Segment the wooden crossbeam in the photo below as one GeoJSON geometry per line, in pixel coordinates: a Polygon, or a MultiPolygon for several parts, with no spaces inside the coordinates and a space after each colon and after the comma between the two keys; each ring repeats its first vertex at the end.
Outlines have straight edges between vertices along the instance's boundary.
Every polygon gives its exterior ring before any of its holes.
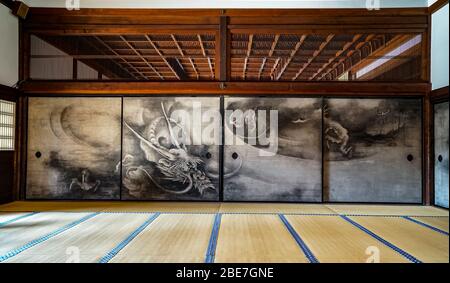
{"type": "Polygon", "coordinates": [[[296,74],[292,79],[293,81],[297,79],[303,72],[320,54],[325,48],[328,44],[334,37],[334,34],[330,34],[332,35],[328,35],[325,41],[321,43],[321,44],[318,49],[314,52],[312,57],[308,59],[308,60],[296,74]]]}
{"type": "Polygon", "coordinates": [[[336,62],[331,68],[320,77],[320,81],[321,80],[332,72],[341,64],[346,60],[352,56],[356,50],[358,50],[366,44],[366,43],[371,41],[375,36],[374,34],[369,34],[363,41],[358,43],[353,50],[348,50],[347,54],[336,62]]]}
{"type": "Polygon", "coordinates": [[[189,61],[194,72],[198,81],[199,78],[199,74],[196,67],[195,66],[195,65],[192,58],[189,58],[189,61]]]}
{"type": "Polygon", "coordinates": [[[208,63],[209,69],[210,67],[211,74],[211,78],[214,78],[214,70],[212,66],[211,58],[209,57],[207,57],[208,63]]]}
{"type": "Polygon", "coordinates": [[[283,66],[281,70],[278,74],[276,78],[276,80],[279,80],[282,76],[284,72],[287,68],[290,63],[296,54],[300,49],[301,46],[305,40],[307,36],[306,35],[302,35],[300,39],[297,43],[292,51],[291,51],[290,55],[287,60],[283,66]]]}
{"type": "Polygon", "coordinates": [[[249,35],[249,39],[248,43],[246,56],[249,57],[250,57],[253,43],[253,39],[254,35],[252,34],[249,35]]]}
{"type": "Polygon", "coordinates": [[[162,80],[164,80],[164,77],[156,70],[152,64],[137,51],[123,36],[120,36],[120,37],[127,45],[140,59],[146,63],[151,70],[162,80]]]}
{"type": "Polygon", "coordinates": [[[250,34],[249,36],[249,40],[248,40],[246,56],[244,60],[243,73],[243,78],[245,81],[247,69],[247,65],[249,58],[250,57],[253,43],[253,34],[250,34]]]}
{"type": "Polygon", "coordinates": [[[358,34],[354,36],[351,41],[346,43],[335,55],[335,56],[329,59],[328,62],[323,65],[314,75],[309,78],[309,80],[313,80],[325,69],[333,62],[338,58],[347,50],[357,42],[362,36],[361,34],[358,34]]]}
{"type": "MultiPolygon", "coordinates": [[[[81,39],[91,46],[96,50],[104,55],[106,55],[106,53],[95,45],[91,40],[89,40],[85,37],[81,37],[81,39]]],[[[120,64],[116,61],[112,59],[108,58],[111,61],[115,64],[122,70],[123,70],[129,74],[136,79],[138,79],[138,77],[127,69],[128,68],[125,68],[120,64]]],[[[75,58],[75,56],[70,56],[74,58],[74,59],[78,59],[79,58],[75,58]]],[[[115,72],[110,71],[113,73],[115,72]]],[[[99,74],[101,73],[99,72],[98,72],[99,74]]]]}
{"type": "Polygon", "coordinates": [[[171,34],[171,37],[175,44],[181,56],[183,57],[185,56],[183,51],[176,38],[174,34],[171,34]]]}
{"type": "Polygon", "coordinates": [[[263,58],[263,60],[260,68],[258,74],[258,80],[260,80],[261,76],[262,73],[266,63],[267,59],[268,58],[263,58]]]}
{"type": "Polygon", "coordinates": [[[206,57],[206,53],[203,43],[202,39],[200,34],[197,34],[197,36],[201,50],[204,57],[206,57]]]}
{"type": "Polygon", "coordinates": [[[273,54],[275,50],[279,40],[280,36],[279,34],[276,34],[273,42],[271,46],[271,48],[269,52],[269,57],[273,56],[273,54]]]}
{"type": "Polygon", "coordinates": [[[278,57],[275,62],[271,70],[270,75],[271,79],[273,79],[273,75],[281,59],[281,58],[278,57]]]}
{"type": "Polygon", "coordinates": [[[152,39],[147,35],[145,35],[145,37],[151,45],[155,50],[160,57],[174,74],[178,80],[181,80],[181,77],[183,77],[183,75],[178,73],[177,72],[172,66],[162,53],[158,48],[152,39]]]}
{"type": "Polygon", "coordinates": [[[180,63],[179,59],[168,57],[170,58],[166,58],[169,63],[174,71],[180,76],[180,80],[185,80],[189,78],[186,72],[185,73],[185,69],[181,62],[180,63]]]}
{"type": "Polygon", "coordinates": [[[243,72],[242,76],[245,81],[246,75],[247,65],[248,61],[248,57],[245,57],[243,67],[243,72]]]}
{"type": "Polygon", "coordinates": [[[137,73],[143,78],[148,80],[148,77],[146,76],[131,64],[126,60],[120,56],[117,52],[106,43],[97,36],[94,36],[95,39],[109,50],[114,54],[118,56],[121,60],[137,73]]]}

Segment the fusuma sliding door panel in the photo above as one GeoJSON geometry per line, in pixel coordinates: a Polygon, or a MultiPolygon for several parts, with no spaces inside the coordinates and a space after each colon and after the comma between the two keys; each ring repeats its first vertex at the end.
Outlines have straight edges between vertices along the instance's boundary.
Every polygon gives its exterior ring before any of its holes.
{"type": "Polygon", "coordinates": [[[435,162],[434,178],[435,178],[434,184],[435,192],[435,204],[447,208],[449,207],[449,102],[445,102],[443,103],[435,104],[434,109],[434,140],[435,162]]]}
{"type": "Polygon", "coordinates": [[[398,203],[420,203],[422,199],[422,146],[421,99],[374,99],[370,98],[352,99],[336,98],[334,99],[324,99],[323,139],[324,147],[324,200],[334,202],[375,202],[398,203]]]}
{"type": "Polygon", "coordinates": [[[219,167],[221,132],[220,98],[174,97],[147,97],[143,98],[124,98],[123,113],[123,152],[122,175],[122,199],[153,200],[219,200],[219,167]]]}
{"type": "Polygon", "coordinates": [[[33,199],[119,199],[120,195],[121,110],[121,98],[33,98],[29,98],[28,126],[27,181],[26,198],[33,199]]]}
{"type": "Polygon", "coordinates": [[[320,202],[322,198],[321,179],[321,99],[313,98],[231,98],[225,98],[225,125],[224,130],[225,138],[223,179],[224,201],[272,201],[295,202],[320,202]]]}

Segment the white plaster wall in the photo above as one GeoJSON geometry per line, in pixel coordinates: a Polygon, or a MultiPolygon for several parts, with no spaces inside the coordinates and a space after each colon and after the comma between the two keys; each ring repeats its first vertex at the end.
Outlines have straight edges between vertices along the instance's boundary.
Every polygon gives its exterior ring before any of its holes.
{"type": "Polygon", "coordinates": [[[431,75],[432,89],[437,89],[449,85],[449,4],[448,4],[436,12],[432,16],[432,26],[431,49],[431,75]]]}
{"type": "Polygon", "coordinates": [[[5,6],[0,4],[0,75],[0,84],[9,86],[13,86],[18,80],[18,76],[19,64],[18,59],[19,37],[18,18],[12,15],[9,9],[5,6]]]}

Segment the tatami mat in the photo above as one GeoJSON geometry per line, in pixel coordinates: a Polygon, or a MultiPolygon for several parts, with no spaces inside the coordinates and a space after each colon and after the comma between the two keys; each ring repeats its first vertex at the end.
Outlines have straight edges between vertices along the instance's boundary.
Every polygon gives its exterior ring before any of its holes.
{"type": "Polygon", "coordinates": [[[219,232],[216,251],[215,262],[309,262],[300,248],[277,215],[254,215],[223,215],[219,232]]]}
{"type": "Polygon", "coordinates": [[[103,261],[110,262],[202,262],[206,260],[217,262],[327,262],[364,262],[378,259],[378,254],[381,262],[407,262],[405,253],[423,262],[449,262],[449,242],[448,235],[449,225],[448,210],[422,206],[368,205],[341,205],[269,203],[145,202],[113,202],[23,201],[0,206],[0,261],[13,262],[64,262],[68,261],[93,262],[103,261]]]}
{"type": "Polygon", "coordinates": [[[338,214],[355,215],[397,215],[420,216],[449,216],[448,210],[441,209],[436,207],[416,205],[371,205],[361,204],[357,205],[331,204],[324,205],[338,214]]]}
{"type": "Polygon", "coordinates": [[[426,224],[444,231],[448,233],[449,231],[449,217],[411,217],[421,222],[426,224]]]}
{"type": "Polygon", "coordinates": [[[362,231],[358,229],[338,216],[310,216],[290,215],[286,217],[302,239],[316,257],[319,262],[330,263],[364,263],[368,261],[378,260],[383,263],[396,262],[408,262],[405,258],[391,249],[362,231]],[[375,257],[374,250],[379,256],[376,260],[375,257]]]}
{"type": "Polygon", "coordinates": [[[37,263],[41,262],[46,263],[71,262],[78,261],[84,263],[98,262],[102,257],[130,234],[148,218],[148,215],[140,214],[100,214],[74,227],[69,231],[60,234],[10,259],[5,262],[37,263]]]}
{"type": "Polygon", "coordinates": [[[449,237],[413,222],[407,220],[399,217],[360,217],[356,216],[349,219],[351,219],[377,235],[401,249],[412,255],[423,262],[449,262],[449,237]]]}
{"type": "Polygon", "coordinates": [[[0,212],[20,212],[43,211],[92,212],[164,212],[187,213],[270,213],[276,214],[280,213],[285,214],[334,214],[357,215],[381,215],[434,216],[449,216],[448,210],[429,206],[413,205],[357,205],[335,204],[305,204],[283,203],[235,203],[195,202],[161,202],[109,201],[102,202],[96,201],[88,201],[84,202],[76,201],[18,201],[7,204],[0,205],[0,212]]]}
{"type": "Polygon", "coordinates": [[[204,262],[213,225],[214,215],[202,214],[198,215],[190,214],[163,214],[158,217],[111,260],[110,262],[175,262],[204,262]]]}
{"type": "Polygon", "coordinates": [[[311,214],[334,214],[336,213],[325,206],[321,204],[305,204],[283,203],[222,203],[220,207],[220,212],[223,213],[281,213],[288,214],[292,213],[311,214]]]}
{"type": "Polygon", "coordinates": [[[14,249],[19,248],[33,240],[46,235],[63,226],[80,219],[89,214],[87,213],[68,213],[42,212],[29,217],[21,219],[7,225],[0,227],[0,256],[14,249]]]}
{"type": "Polygon", "coordinates": [[[30,213],[24,212],[0,212],[0,226],[5,223],[11,221],[12,221],[15,219],[19,219],[24,217],[28,215],[30,213]]]}

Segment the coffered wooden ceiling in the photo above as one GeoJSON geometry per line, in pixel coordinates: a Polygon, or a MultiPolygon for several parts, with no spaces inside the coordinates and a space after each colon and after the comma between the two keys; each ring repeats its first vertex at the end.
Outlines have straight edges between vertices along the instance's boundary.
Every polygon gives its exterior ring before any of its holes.
{"type": "MultiPolygon", "coordinates": [[[[240,81],[312,81],[337,80],[346,72],[357,69],[371,60],[386,58],[386,52],[414,37],[416,35],[390,34],[268,34],[250,34],[232,33],[230,42],[231,80],[240,81]]],[[[38,37],[65,52],[67,56],[85,63],[112,79],[141,80],[215,80],[216,54],[216,37],[215,33],[191,34],[184,33],[173,34],[101,35],[63,36],[43,35],[38,37]]],[[[420,56],[420,48],[416,51],[390,59],[408,61],[420,56]]],[[[61,57],[61,55],[41,55],[31,54],[31,58],[61,57]]]]}

